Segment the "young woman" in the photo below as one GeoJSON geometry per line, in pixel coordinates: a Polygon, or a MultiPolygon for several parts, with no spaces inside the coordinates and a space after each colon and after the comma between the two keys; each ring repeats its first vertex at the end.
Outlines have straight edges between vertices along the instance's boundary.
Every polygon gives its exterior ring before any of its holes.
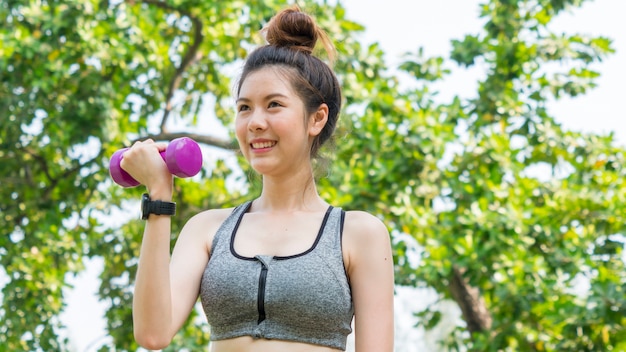
{"type": "MultiPolygon", "coordinates": [[[[356,352],[389,352],[393,350],[393,264],[388,230],[376,217],[361,211],[344,211],[330,205],[318,195],[314,181],[312,162],[320,147],[333,133],[341,106],[340,86],[332,70],[312,53],[319,38],[332,56],[333,48],[325,34],[308,15],[293,7],[279,12],[264,30],[268,45],[257,48],[247,59],[236,92],[236,135],[242,152],[255,171],[262,175],[262,191],[259,197],[235,208],[204,211],[191,218],[181,232],[171,256],[169,251],[170,216],[147,214],[136,281],[133,307],[134,333],[139,344],[150,349],[164,349],[185,321],[200,296],[211,330],[210,350],[216,352],[244,351],[251,352],[318,352],[344,350],[354,317],[356,352]]],[[[165,149],[165,144],[147,141],[137,143],[123,155],[122,168],[147,187],[150,200],[172,201],[172,178],[158,152],[165,149]]]]}

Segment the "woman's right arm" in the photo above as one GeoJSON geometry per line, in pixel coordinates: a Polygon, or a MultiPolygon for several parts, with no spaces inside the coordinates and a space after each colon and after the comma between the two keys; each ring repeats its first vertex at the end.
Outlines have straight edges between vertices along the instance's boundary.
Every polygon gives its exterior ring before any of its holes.
{"type": "MultiPolygon", "coordinates": [[[[167,346],[190,314],[198,296],[201,277],[209,257],[209,245],[220,222],[215,226],[216,214],[223,214],[219,211],[207,211],[192,217],[183,228],[170,258],[171,217],[151,214],[146,222],[141,246],[133,299],[133,329],[136,341],[146,349],[161,349],[167,346]]],[[[156,200],[168,201],[172,200],[173,178],[158,152],[165,149],[166,145],[147,141],[137,143],[125,153],[121,163],[122,168],[147,188],[151,199],[156,200]]]]}

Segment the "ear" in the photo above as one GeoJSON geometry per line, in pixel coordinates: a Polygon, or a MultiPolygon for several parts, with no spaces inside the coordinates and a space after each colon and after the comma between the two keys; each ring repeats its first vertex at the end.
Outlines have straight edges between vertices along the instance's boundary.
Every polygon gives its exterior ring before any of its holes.
{"type": "Polygon", "coordinates": [[[317,111],[310,116],[308,125],[308,131],[310,136],[314,137],[320,134],[326,124],[328,120],[329,109],[326,103],[322,103],[319,107],[317,111]]]}

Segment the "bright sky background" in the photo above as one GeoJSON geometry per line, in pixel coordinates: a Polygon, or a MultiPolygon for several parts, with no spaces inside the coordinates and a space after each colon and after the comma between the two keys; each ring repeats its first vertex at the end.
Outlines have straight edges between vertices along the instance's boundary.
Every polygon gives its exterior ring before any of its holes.
{"type": "MultiPolygon", "coordinates": [[[[479,5],[486,1],[468,0],[342,0],[347,8],[348,17],[366,26],[367,32],[364,38],[367,42],[378,41],[388,54],[387,59],[394,63],[399,63],[401,54],[408,51],[415,52],[419,47],[423,47],[426,56],[447,56],[451,48],[450,39],[461,39],[467,34],[478,34],[483,22],[479,18],[479,5]]],[[[620,106],[626,96],[626,22],[622,19],[626,11],[626,0],[597,0],[585,2],[584,7],[559,15],[550,27],[557,32],[602,35],[613,39],[616,52],[601,63],[592,66],[603,74],[598,81],[598,87],[586,95],[575,99],[564,99],[551,105],[552,114],[567,129],[602,133],[615,132],[621,144],[626,144],[626,110],[620,106]]],[[[474,94],[477,71],[472,72],[458,72],[454,74],[441,85],[441,92],[443,96],[474,94]]]]}
{"type": "MultiPolygon", "coordinates": [[[[361,38],[366,42],[378,41],[386,52],[392,66],[400,61],[400,55],[408,51],[414,52],[422,46],[426,56],[440,55],[445,57],[450,52],[450,39],[461,39],[465,34],[477,34],[482,24],[478,17],[480,0],[342,0],[347,8],[347,17],[366,26],[368,32],[361,38]]],[[[620,105],[626,102],[624,83],[626,79],[626,22],[622,21],[626,10],[626,0],[590,0],[580,9],[559,16],[551,27],[558,32],[602,35],[613,39],[616,52],[603,62],[593,67],[602,73],[597,88],[586,95],[575,99],[565,99],[551,104],[549,108],[553,116],[567,129],[605,134],[613,131],[620,145],[626,145],[626,109],[620,105]]],[[[89,270],[79,276],[75,283],[76,289],[70,292],[67,301],[69,305],[63,319],[69,326],[69,334],[77,352],[93,352],[108,339],[104,336],[103,307],[94,296],[98,286],[97,277],[102,267],[96,262],[89,265],[89,270]]],[[[400,307],[397,314],[407,323],[398,327],[401,340],[409,341],[406,346],[400,346],[403,352],[414,352],[428,337],[409,336],[412,323],[410,310],[401,305],[416,304],[411,292],[401,291],[397,303],[400,307]]],[[[478,71],[457,71],[438,87],[444,97],[458,94],[465,97],[473,95],[478,71]]],[[[422,295],[423,301],[417,304],[421,306],[430,298],[422,295]]]]}

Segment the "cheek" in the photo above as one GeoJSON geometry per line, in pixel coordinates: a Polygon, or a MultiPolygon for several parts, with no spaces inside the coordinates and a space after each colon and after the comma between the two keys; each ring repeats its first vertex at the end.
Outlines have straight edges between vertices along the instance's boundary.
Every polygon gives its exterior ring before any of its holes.
{"type": "Polygon", "coordinates": [[[241,149],[244,149],[242,143],[246,144],[245,143],[246,136],[247,132],[246,126],[241,120],[237,119],[235,123],[235,134],[241,149]]]}
{"type": "Polygon", "coordinates": [[[242,120],[238,118],[235,121],[235,133],[238,139],[241,137],[245,136],[245,133],[246,127],[242,120]]]}

